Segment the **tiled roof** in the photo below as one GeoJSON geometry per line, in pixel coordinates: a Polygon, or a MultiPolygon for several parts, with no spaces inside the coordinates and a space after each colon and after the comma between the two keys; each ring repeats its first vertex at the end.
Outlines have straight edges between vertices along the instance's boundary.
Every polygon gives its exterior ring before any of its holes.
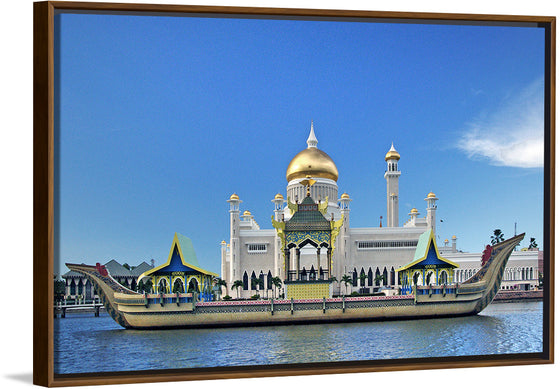
{"type": "Polygon", "coordinates": [[[290,220],[285,223],[285,231],[304,230],[313,230],[330,231],[331,227],[330,223],[318,209],[317,204],[313,201],[311,197],[306,197],[298,206],[298,211],[296,211],[290,220]],[[304,209],[309,207],[309,210],[304,209]]]}
{"type": "Polygon", "coordinates": [[[147,271],[153,268],[154,267],[145,262],[142,262],[141,264],[135,267],[130,271],[132,275],[132,276],[137,277],[139,276],[146,271],[147,271]]]}

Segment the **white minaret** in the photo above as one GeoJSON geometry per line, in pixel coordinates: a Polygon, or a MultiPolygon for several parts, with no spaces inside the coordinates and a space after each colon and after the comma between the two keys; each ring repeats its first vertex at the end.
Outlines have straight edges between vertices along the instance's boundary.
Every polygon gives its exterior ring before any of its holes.
{"type": "Polygon", "coordinates": [[[385,160],[387,163],[387,169],[384,176],[387,182],[387,227],[398,227],[399,223],[398,207],[399,207],[398,201],[399,191],[399,177],[401,173],[398,169],[398,162],[400,158],[400,154],[395,150],[393,143],[390,149],[385,156],[385,160]]]}
{"type": "MultiPolygon", "coordinates": [[[[275,233],[274,246],[274,264],[273,277],[280,277],[282,273],[283,267],[283,256],[281,244],[281,239],[275,233]]],[[[283,218],[284,206],[285,201],[283,195],[277,193],[272,201],[274,205],[274,216],[276,221],[282,221],[283,218]]]]}
{"type": "Polygon", "coordinates": [[[427,203],[427,211],[426,220],[428,229],[432,229],[434,233],[434,236],[436,236],[436,210],[437,208],[436,201],[439,200],[433,192],[430,192],[425,199],[427,203]]]}
{"type": "Polygon", "coordinates": [[[230,203],[230,248],[229,252],[230,256],[230,272],[229,279],[225,281],[231,285],[234,280],[241,279],[242,276],[240,266],[240,256],[239,227],[239,206],[242,201],[240,200],[238,195],[234,193],[227,202],[230,203]]]}
{"type": "Polygon", "coordinates": [[[352,200],[347,193],[343,193],[338,201],[341,212],[343,218],[343,222],[335,244],[336,246],[336,255],[335,262],[337,265],[335,269],[336,273],[334,275],[340,280],[344,274],[344,269],[347,268],[347,260],[349,257],[349,248],[350,236],[349,221],[350,203],[352,200]]]}
{"type": "MultiPolygon", "coordinates": [[[[222,263],[221,270],[221,277],[226,281],[228,286],[230,285],[228,281],[227,280],[229,277],[230,271],[229,269],[231,264],[229,263],[227,253],[227,245],[226,241],[223,240],[220,245],[221,247],[221,259],[222,263]]],[[[228,293],[227,286],[226,287],[225,291],[226,295],[228,293]]],[[[221,291],[224,292],[224,290],[221,291]]]]}

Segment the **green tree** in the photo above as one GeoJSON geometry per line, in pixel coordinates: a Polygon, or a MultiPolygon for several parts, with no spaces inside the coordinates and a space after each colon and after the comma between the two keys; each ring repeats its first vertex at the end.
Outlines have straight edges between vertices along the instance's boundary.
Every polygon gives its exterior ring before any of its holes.
{"type": "Polygon", "coordinates": [[[535,238],[531,237],[530,239],[530,243],[528,247],[528,249],[537,249],[538,247],[538,245],[535,238]]]}
{"type": "Polygon", "coordinates": [[[275,289],[275,297],[277,294],[276,292],[278,291],[282,284],[282,279],[281,281],[280,277],[273,277],[271,280],[272,283],[275,289]]]}
{"type": "Polygon", "coordinates": [[[346,275],[342,276],[341,281],[342,282],[345,284],[345,289],[346,293],[344,294],[348,294],[347,291],[348,284],[351,284],[353,281],[351,277],[349,275],[345,274],[346,275]]]}
{"type": "Polygon", "coordinates": [[[219,292],[218,292],[221,296],[221,288],[224,287],[226,288],[226,295],[228,295],[227,282],[224,280],[218,277],[217,277],[215,278],[214,279],[214,284],[219,287],[219,292]]]}
{"type": "Polygon", "coordinates": [[[378,283],[384,284],[385,282],[385,276],[383,275],[377,275],[376,277],[375,275],[375,280],[374,280],[377,286],[378,285],[380,284],[378,283]]]}
{"type": "Polygon", "coordinates": [[[491,237],[491,241],[492,245],[494,245],[500,242],[504,241],[504,237],[502,232],[501,229],[496,229],[493,231],[493,235],[491,237]]]}
{"type": "Polygon", "coordinates": [[[360,283],[362,288],[365,288],[365,280],[367,279],[367,275],[363,272],[361,272],[360,276],[359,274],[360,283]]]}
{"type": "Polygon", "coordinates": [[[59,280],[55,279],[54,282],[54,295],[55,301],[58,301],[63,300],[66,292],[66,282],[63,280],[59,280]]]}
{"type": "Polygon", "coordinates": [[[149,293],[152,291],[153,284],[151,279],[147,279],[149,280],[145,282],[143,286],[143,291],[149,293]]]}
{"type": "MultiPolygon", "coordinates": [[[[263,289],[264,287],[264,281],[262,278],[258,277],[255,277],[251,279],[251,288],[259,291],[263,289]],[[257,288],[258,286],[258,290],[257,288]]],[[[257,295],[259,294],[258,292],[257,295]]]]}
{"type": "Polygon", "coordinates": [[[243,287],[243,281],[239,280],[235,280],[233,283],[232,288],[236,290],[237,292],[237,298],[239,298],[239,287],[243,287]]]}

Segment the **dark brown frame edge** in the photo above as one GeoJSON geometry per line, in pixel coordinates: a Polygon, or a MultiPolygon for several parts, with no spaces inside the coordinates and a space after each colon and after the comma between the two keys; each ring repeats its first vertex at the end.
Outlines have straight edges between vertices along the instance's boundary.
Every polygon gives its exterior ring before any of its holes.
{"type": "Polygon", "coordinates": [[[34,3],[33,62],[33,170],[33,276],[34,280],[33,325],[34,348],[33,353],[33,384],[52,387],[88,385],[159,382],[323,374],[331,374],[433,369],[544,364],[554,363],[554,274],[555,150],[556,18],[548,16],[494,15],[468,14],[421,13],[372,11],[298,9],[144,4],[93,3],[48,1],[34,3]],[[53,32],[55,10],[146,12],[228,14],[232,15],[318,17],[372,18],[395,19],[483,22],[521,22],[536,23],[545,29],[546,42],[545,99],[545,159],[549,164],[545,164],[544,224],[545,274],[550,275],[545,281],[544,303],[545,307],[543,353],[492,357],[450,358],[434,359],[428,362],[422,360],[343,363],[332,362],[327,364],[259,366],[217,369],[201,369],[197,371],[168,371],[121,373],[97,375],[74,375],[61,378],[54,376],[53,347],[53,320],[54,218],[54,187],[53,183],[54,161],[54,59],[53,55],[54,41],[53,32]]]}

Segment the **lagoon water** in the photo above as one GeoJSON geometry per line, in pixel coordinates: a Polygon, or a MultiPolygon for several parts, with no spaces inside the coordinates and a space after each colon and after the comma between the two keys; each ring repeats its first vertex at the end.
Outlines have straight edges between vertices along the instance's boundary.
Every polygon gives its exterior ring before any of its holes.
{"type": "Polygon", "coordinates": [[[144,331],[123,329],[106,314],[96,317],[92,314],[69,314],[63,319],[54,319],[54,360],[55,374],[126,371],[229,366],[388,359],[543,352],[543,325],[542,302],[492,304],[477,316],[454,318],[376,322],[209,329],[157,330],[144,331]]]}

